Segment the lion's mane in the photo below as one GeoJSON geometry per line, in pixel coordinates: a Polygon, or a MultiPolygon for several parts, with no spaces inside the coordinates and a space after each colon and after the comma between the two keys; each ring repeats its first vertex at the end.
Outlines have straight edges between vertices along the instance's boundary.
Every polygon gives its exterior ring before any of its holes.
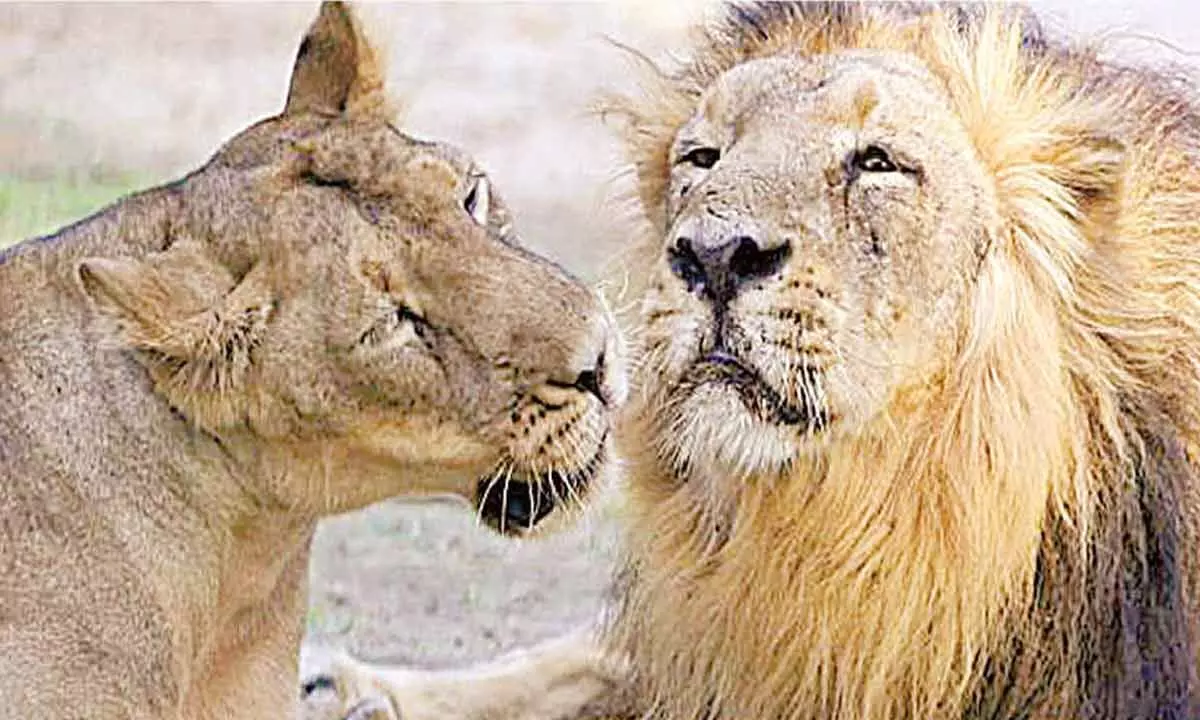
{"type": "Polygon", "coordinates": [[[795,463],[788,477],[745,481],[732,521],[715,532],[696,493],[686,493],[657,446],[656,414],[635,400],[624,442],[630,465],[626,560],[611,621],[611,637],[631,658],[655,718],[749,718],[1194,717],[1197,705],[1197,536],[1200,514],[1193,447],[1200,434],[1200,121],[1187,84],[1166,69],[1117,65],[1091,47],[1061,44],[1022,12],[983,6],[975,9],[797,3],[742,7],[705,29],[689,56],[670,72],[651,71],[639,96],[615,100],[609,109],[628,119],[628,141],[647,229],[641,251],[660,253],[668,147],[699,95],[719,74],[743,61],[782,52],[816,54],[852,48],[894,49],[919,57],[943,85],[994,185],[1001,225],[961,317],[956,353],[924,389],[894,399],[884,420],[795,463]]]}

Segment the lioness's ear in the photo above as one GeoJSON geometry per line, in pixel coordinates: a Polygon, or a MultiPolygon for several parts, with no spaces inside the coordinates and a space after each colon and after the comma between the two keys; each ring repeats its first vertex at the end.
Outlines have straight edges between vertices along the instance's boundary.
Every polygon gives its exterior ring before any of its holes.
{"type": "Polygon", "coordinates": [[[324,2],[316,19],[310,27],[299,48],[295,62],[284,115],[312,112],[330,114],[376,112],[385,111],[384,73],[377,53],[367,39],[353,10],[342,2],[324,2]]]}
{"type": "Polygon", "coordinates": [[[77,265],[77,279],[83,291],[98,312],[115,326],[116,337],[122,345],[132,348],[153,379],[157,391],[199,425],[213,431],[245,418],[251,352],[262,340],[274,305],[265,270],[258,266],[237,283],[228,271],[199,250],[182,244],[144,260],[93,258],[84,259],[77,265]]]}

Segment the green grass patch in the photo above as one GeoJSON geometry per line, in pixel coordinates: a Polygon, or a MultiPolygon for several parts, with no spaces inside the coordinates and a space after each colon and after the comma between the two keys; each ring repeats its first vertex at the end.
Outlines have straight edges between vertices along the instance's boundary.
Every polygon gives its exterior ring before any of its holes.
{"type": "Polygon", "coordinates": [[[106,180],[102,181],[61,179],[47,180],[34,180],[0,175],[0,249],[24,239],[49,233],[88,215],[126,194],[143,186],[132,180],[106,180]]]}

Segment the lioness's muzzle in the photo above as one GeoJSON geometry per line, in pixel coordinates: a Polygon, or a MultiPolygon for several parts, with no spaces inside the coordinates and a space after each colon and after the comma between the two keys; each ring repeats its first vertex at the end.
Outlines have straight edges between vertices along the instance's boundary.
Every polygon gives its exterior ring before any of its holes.
{"type": "Polygon", "coordinates": [[[601,441],[599,449],[586,465],[572,472],[554,470],[534,476],[486,477],[477,483],[476,502],[480,517],[490,527],[504,534],[514,534],[529,531],[561,505],[580,505],[600,470],[607,450],[607,435],[601,441]]]}
{"type": "Polygon", "coordinates": [[[479,506],[481,517],[489,526],[505,534],[530,530],[554,509],[558,500],[555,493],[548,485],[553,481],[548,478],[540,482],[531,482],[515,479],[492,483],[481,481],[479,488],[479,506]]]}

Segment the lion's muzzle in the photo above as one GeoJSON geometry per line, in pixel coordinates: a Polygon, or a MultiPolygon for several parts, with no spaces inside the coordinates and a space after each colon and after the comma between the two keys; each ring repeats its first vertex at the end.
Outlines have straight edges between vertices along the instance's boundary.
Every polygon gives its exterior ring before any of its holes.
{"type": "MultiPolygon", "coordinates": [[[[811,432],[822,430],[829,420],[825,407],[813,392],[799,392],[799,402],[789,402],[767,382],[747,363],[727,351],[717,350],[697,361],[686,376],[686,385],[692,388],[713,384],[731,388],[738,394],[744,405],[760,419],[771,424],[802,427],[811,432]]],[[[805,369],[798,373],[798,381],[809,387],[816,386],[815,370],[805,369]]]]}

